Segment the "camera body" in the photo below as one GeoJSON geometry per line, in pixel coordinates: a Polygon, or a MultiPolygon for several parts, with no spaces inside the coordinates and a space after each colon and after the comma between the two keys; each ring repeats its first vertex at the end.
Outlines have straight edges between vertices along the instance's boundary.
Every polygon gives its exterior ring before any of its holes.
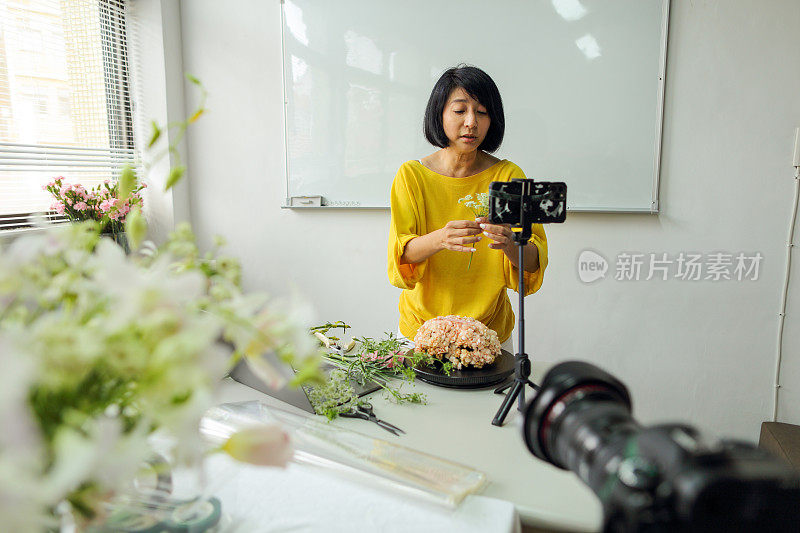
{"type": "Polygon", "coordinates": [[[561,223],[565,221],[566,215],[566,184],[562,182],[536,182],[530,179],[513,179],[507,182],[491,182],[489,189],[489,221],[494,224],[509,224],[513,227],[522,227],[523,219],[526,224],[537,223],[541,224],[550,223],[561,223]]]}
{"type": "Polygon", "coordinates": [[[800,518],[800,474],[759,448],[744,442],[708,439],[691,426],[676,424],[643,427],[632,418],[630,397],[626,387],[611,375],[588,363],[569,362],[556,365],[545,377],[538,394],[526,408],[522,432],[528,448],[535,456],[563,469],[573,470],[598,496],[604,508],[605,531],[685,532],[691,531],[796,531],[800,518]]]}

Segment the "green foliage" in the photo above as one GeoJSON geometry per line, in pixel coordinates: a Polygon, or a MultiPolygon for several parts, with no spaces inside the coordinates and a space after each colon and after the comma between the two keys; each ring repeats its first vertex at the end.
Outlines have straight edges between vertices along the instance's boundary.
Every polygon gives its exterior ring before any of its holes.
{"type": "Polygon", "coordinates": [[[330,339],[334,341],[340,340],[341,339],[328,333],[332,329],[342,329],[342,334],[346,333],[346,330],[352,328],[342,321],[332,322],[328,322],[322,325],[317,326],[310,328],[311,333],[319,332],[325,335],[330,339]]]}
{"type": "MultiPolygon", "coordinates": [[[[350,353],[343,353],[341,345],[335,344],[332,350],[323,355],[323,360],[339,369],[332,371],[324,386],[311,389],[309,396],[317,412],[333,419],[341,413],[352,409],[355,394],[350,384],[351,380],[363,385],[373,382],[379,385],[388,399],[398,404],[405,403],[426,404],[427,400],[424,394],[417,392],[404,392],[403,386],[414,383],[416,375],[413,368],[419,365],[439,365],[449,375],[453,367],[452,362],[442,362],[426,354],[415,352],[409,353],[404,343],[391,332],[386,332],[384,338],[359,337],[355,338],[355,347],[350,353]]],[[[340,320],[313,327],[309,331],[322,333],[332,340],[338,341],[340,339],[330,334],[330,330],[339,329],[346,331],[350,326],[340,320]]]]}
{"type": "Polygon", "coordinates": [[[151,136],[148,142],[148,148],[152,148],[161,136],[162,131],[156,122],[152,120],[151,125],[151,136]]]}
{"type": "Polygon", "coordinates": [[[417,367],[421,365],[428,366],[440,369],[448,376],[450,376],[455,365],[450,361],[436,358],[421,352],[414,352],[406,359],[410,367],[417,367]]]}
{"type": "Polygon", "coordinates": [[[346,371],[338,369],[330,372],[329,379],[320,386],[312,387],[307,388],[309,398],[317,414],[326,416],[328,420],[332,420],[338,417],[340,413],[347,412],[353,409],[358,402],[358,397],[351,385],[346,371]]]}
{"type": "Polygon", "coordinates": [[[134,250],[138,250],[146,235],[147,231],[147,224],[142,213],[140,208],[136,205],[130,212],[125,222],[125,229],[129,239],[130,247],[134,250]]]}
{"type": "Polygon", "coordinates": [[[182,165],[179,165],[172,168],[169,172],[165,187],[165,190],[168,190],[178,183],[183,176],[186,170],[186,167],[182,165]]]}
{"type": "Polygon", "coordinates": [[[119,189],[118,200],[121,202],[125,202],[130,196],[136,186],[137,180],[135,169],[130,165],[125,165],[121,171],[119,181],[119,189]]]}

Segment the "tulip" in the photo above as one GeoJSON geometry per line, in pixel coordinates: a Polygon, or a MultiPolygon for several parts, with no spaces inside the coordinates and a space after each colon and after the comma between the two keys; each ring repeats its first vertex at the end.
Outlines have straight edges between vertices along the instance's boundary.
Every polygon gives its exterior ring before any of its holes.
{"type": "Polygon", "coordinates": [[[222,446],[222,450],[236,460],[260,466],[272,466],[285,467],[292,456],[293,452],[288,435],[277,425],[258,425],[243,429],[233,434],[222,446]]]}

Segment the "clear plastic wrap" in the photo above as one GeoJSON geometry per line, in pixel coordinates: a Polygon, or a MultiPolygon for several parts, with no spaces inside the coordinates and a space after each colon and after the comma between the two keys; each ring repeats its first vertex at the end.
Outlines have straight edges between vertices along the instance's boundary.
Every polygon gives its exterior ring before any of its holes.
{"type": "Polygon", "coordinates": [[[201,421],[201,431],[213,444],[220,444],[239,429],[260,423],[278,423],[289,433],[295,450],[293,461],[300,464],[313,465],[329,472],[362,482],[452,508],[456,506],[469,494],[480,491],[486,483],[486,474],[460,464],[320,421],[312,417],[299,415],[255,401],[223,404],[208,411],[201,421]]]}

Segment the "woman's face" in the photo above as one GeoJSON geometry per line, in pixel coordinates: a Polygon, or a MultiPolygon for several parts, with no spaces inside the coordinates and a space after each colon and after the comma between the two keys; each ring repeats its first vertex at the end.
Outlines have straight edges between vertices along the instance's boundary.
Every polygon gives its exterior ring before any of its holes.
{"type": "Polygon", "coordinates": [[[490,118],[485,107],[472,97],[462,88],[456,88],[450,94],[443,112],[443,124],[444,130],[450,142],[450,147],[462,152],[468,152],[476,150],[486,136],[490,125],[490,118]]]}

